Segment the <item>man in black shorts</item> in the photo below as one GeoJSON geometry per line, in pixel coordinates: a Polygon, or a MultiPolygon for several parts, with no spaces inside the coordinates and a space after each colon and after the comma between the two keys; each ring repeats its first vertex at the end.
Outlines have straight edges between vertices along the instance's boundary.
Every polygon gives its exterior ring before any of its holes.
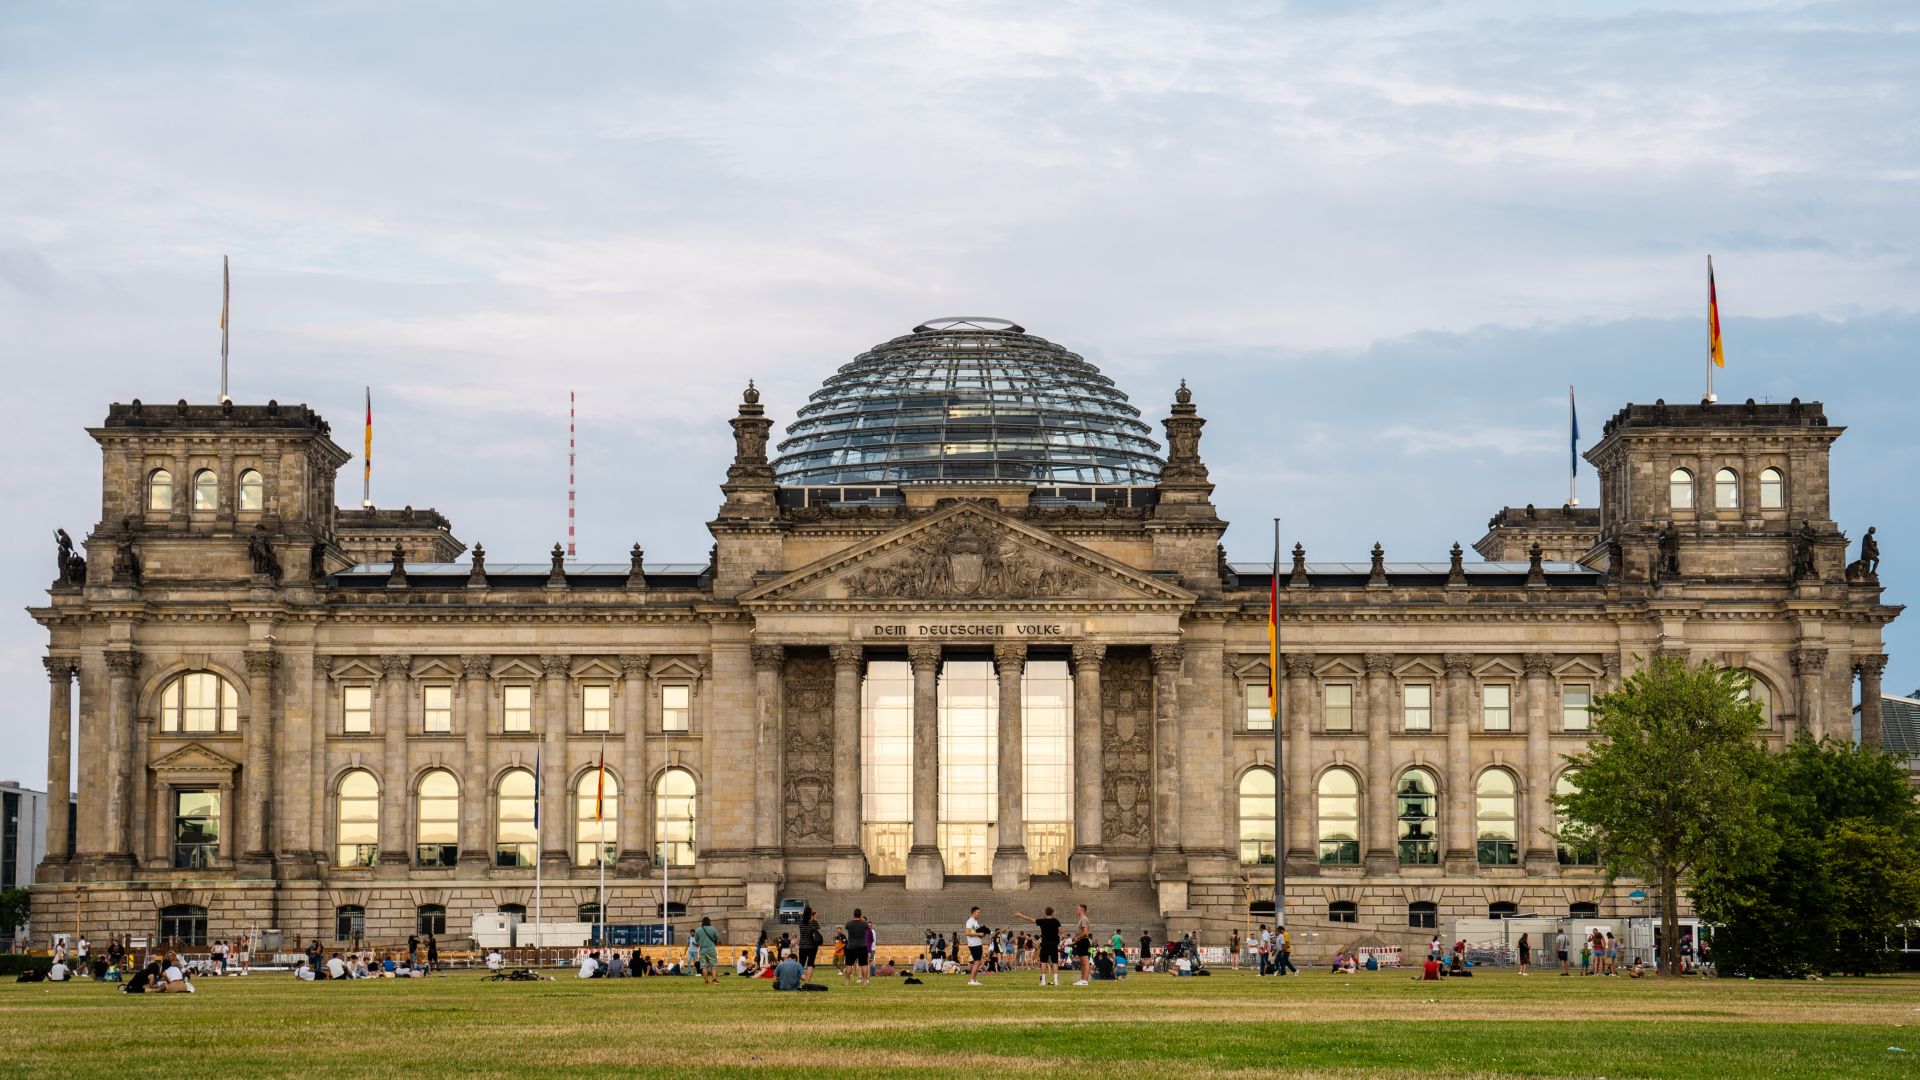
{"type": "Polygon", "coordinates": [[[798,938],[798,959],[803,969],[802,983],[811,981],[819,949],[824,941],[823,934],[816,915],[809,905],[804,912],[798,938]]]}
{"type": "Polygon", "coordinates": [[[869,928],[861,909],[855,908],[852,917],[844,926],[846,937],[843,972],[843,984],[848,984],[850,979],[857,979],[858,983],[864,985],[868,983],[869,970],[868,966],[870,958],[868,954],[869,928]]]}
{"type": "Polygon", "coordinates": [[[1089,986],[1091,981],[1092,932],[1086,904],[1077,904],[1078,920],[1072,945],[1080,975],[1074,986],[1089,986]]]}
{"type": "Polygon", "coordinates": [[[970,908],[970,913],[965,925],[966,944],[968,949],[970,964],[968,985],[973,986],[983,985],[977,980],[982,965],[984,938],[987,932],[979,917],[981,909],[977,906],[970,908]]]}
{"type": "Polygon", "coordinates": [[[1019,912],[1014,913],[1017,917],[1035,924],[1039,931],[1038,960],[1040,971],[1040,985],[1047,985],[1048,974],[1052,974],[1054,986],[1058,986],[1058,967],[1061,924],[1051,907],[1045,907],[1042,918],[1036,919],[1019,912]]]}

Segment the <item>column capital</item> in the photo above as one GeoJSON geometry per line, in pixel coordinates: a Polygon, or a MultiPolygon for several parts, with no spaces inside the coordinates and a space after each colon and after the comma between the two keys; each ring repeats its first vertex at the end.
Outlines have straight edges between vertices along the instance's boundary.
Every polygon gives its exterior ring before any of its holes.
{"type": "Polygon", "coordinates": [[[1828,656],[1828,650],[1822,647],[1801,647],[1793,650],[1789,656],[1795,673],[1801,675],[1816,674],[1824,670],[1828,656]]]}
{"type": "Polygon", "coordinates": [[[1457,676],[1464,677],[1470,675],[1475,657],[1471,654],[1463,653],[1448,653],[1443,655],[1443,664],[1445,672],[1448,676],[1457,676]]]}
{"type": "Polygon", "coordinates": [[[1863,677],[1877,678],[1881,676],[1888,661],[1888,657],[1883,654],[1868,654],[1854,657],[1853,667],[1855,672],[1863,677]]]}
{"type": "Polygon", "coordinates": [[[863,646],[851,643],[829,645],[828,651],[830,659],[836,669],[856,668],[864,661],[865,651],[863,646]]]}
{"type": "Polygon", "coordinates": [[[1617,678],[1620,674],[1621,662],[1618,655],[1610,653],[1603,655],[1600,659],[1603,675],[1609,680],[1617,678]]]}
{"type": "Polygon", "coordinates": [[[279,655],[271,649],[263,650],[249,650],[244,654],[246,667],[251,675],[271,675],[279,665],[280,661],[279,655]]]}
{"type": "Polygon", "coordinates": [[[1546,677],[1551,675],[1555,656],[1548,653],[1525,653],[1522,658],[1524,671],[1527,676],[1531,677],[1535,676],[1546,677]]]}
{"type": "Polygon", "coordinates": [[[1310,678],[1313,674],[1316,657],[1312,654],[1282,654],[1281,661],[1285,676],[1295,678],[1310,678]]]}
{"type": "Polygon", "coordinates": [[[1072,660],[1076,665],[1091,664],[1098,664],[1103,661],[1107,651],[1107,647],[1104,643],[1082,642],[1072,645],[1072,660]]]}
{"type": "Polygon", "coordinates": [[[778,671],[785,659],[785,647],[777,644],[757,644],[750,647],[752,665],[756,671],[778,671]]]}
{"type": "Polygon", "coordinates": [[[935,644],[915,644],[908,647],[909,662],[916,672],[936,668],[942,659],[942,646],[935,644]]]}
{"type": "Polygon", "coordinates": [[[618,665],[623,674],[628,677],[645,676],[650,673],[652,658],[649,654],[622,654],[617,659],[618,665]]]}
{"type": "Polygon", "coordinates": [[[549,677],[565,677],[571,665],[572,656],[564,654],[549,654],[539,656],[539,662],[545,675],[549,677]]]}
{"type": "Polygon", "coordinates": [[[1366,672],[1369,676],[1378,675],[1382,676],[1391,675],[1394,666],[1395,658],[1392,653],[1364,653],[1363,661],[1366,672]]]}
{"type": "Polygon", "coordinates": [[[493,657],[483,654],[468,654],[460,657],[460,663],[463,675],[470,679],[484,679],[490,676],[493,657]]]}
{"type": "Polygon", "coordinates": [[[73,658],[62,656],[47,656],[42,658],[43,665],[51,682],[57,684],[70,683],[76,672],[76,665],[73,658]]]}
{"type": "Polygon", "coordinates": [[[1012,667],[1012,673],[1018,674],[1025,662],[1027,655],[1027,647],[1025,643],[1014,643],[1005,642],[994,645],[993,653],[996,667],[1002,675],[1009,673],[1007,669],[1012,667]]]}
{"type": "Polygon", "coordinates": [[[141,655],[130,650],[117,650],[104,653],[104,660],[111,675],[123,677],[132,677],[137,675],[141,661],[141,655]]]}
{"type": "Polygon", "coordinates": [[[1158,644],[1151,646],[1150,652],[1151,662],[1156,673],[1167,671],[1177,671],[1184,660],[1184,645],[1176,644],[1158,644]]]}
{"type": "Polygon", "coordinates": [[[410,673],[411,657],[403,654],[384,654],[379,659],[383,674],[389,678],[404,678],[410,673]]]}

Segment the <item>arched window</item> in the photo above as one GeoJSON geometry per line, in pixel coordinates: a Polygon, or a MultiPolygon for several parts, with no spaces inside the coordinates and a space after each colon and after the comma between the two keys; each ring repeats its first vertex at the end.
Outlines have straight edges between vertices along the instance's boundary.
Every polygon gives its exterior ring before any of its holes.
{"type": "Polygon", "coordinates": [[[1587,902],[1574,902],[1569,905],[1568,917],[1574,919],[1588,919],[1599,918],[1599,909],[1597,903],[1587,902]]]}
{"type": "Polygon", "coordinates": [[[619,782],[612,773],[597,769],[582,775],[576,794],[576,865],[591,866],[598,860],[610,866],[618,857],[617,823],[619,818],[619,782]]]}
{"type": "Polygon", "coordinates": [[[1412,768],[1402,774],[1395,786],[1398,842],[1398,862],[1404,864],[1438,864],[1437,783],[1432,773],[1423,768],[1412,768]]]}
{"type": "Polygon", "coordinates": [[[1517,904],[1505,901],[1490,903],[1488,909],[1488,919],[1510,919],[1518,916],[1519,912],[1517,904]]]}
{"type": "Polygon", "coordinates": [[[451,868],[457,864],[458,852],[460,805],[460,789],[458,780],[448,770],[436,769],[425,774],[420,780],[416,794],[416,865],[425,868],[451,868]]]}
{"type": "Polygon", "coordinates": [[[1784,508],[1784,475],[1778,468],[1767,468],[1760,475],[1760,508],[1765,509],[1777,509],[1784,508]]]}
{"type": "Polygon", "coordinates": [[[1243,865],[1273,864],[1275,857],[1275,775],[1272,769],[1255,766],[1242,775],[1239,785],[1239,824],[1240,860],[1243,865]]]}
{"type": "Polygon", "coordinates": [[[149,474],[147,485],[147,509],[151,511],[170,511],[173,505],[173,496],[174,480],[170,471],[160,467],[149,474]]]}
{"type": "Polygon", "coordinates": [[[596,924],[601,921],[601,905],[594,902],[577,905],[576,914],[576,921],[581,923],[596,924]]]}
{"type": "Polygon", "coordinates": [[[194,473],[192,480],[192,509],[196,511],[211,511],[217,509],[218,487],[217,477],[212,470],[203,469],[194,473]]]}
{"type": "Polygon", "coordinates": [[[343,867],[370,867],[376,863],[378,856],[379,810],[379,785],[373,775],[365,770],[353,770],[343,776],[338,786],[336,819],[337,837],[337,865],[343,867]]]}
{"type": "Polygon", "coordinates": [[[537,838],[535,830],[536,784],[532,773],[524,769],[512,769],[501,777],[496,792],[496,830],[495,863],[497,867],[533,867],[537,856],[537,838]]]}
{"type": "Polygon", "coordinates": [[[175,941],[184,946],[205,946],[208,941],[208,914],[206,908],[193,905],[171,905],[160,910],[158,933],[161,947],[170,942],[175,941]]]}
{"type": "Polygon", "coordinates": [[[1720,509],[1732,509],[1739,507],[1739,478],[1737,473],[1729,468],[1721,468],[1715,472],[1715,506],[1720,509]]]}
{"type": "Polygon", "coordinates": [[[257,470],[249,468],[241,471],[238,482],[238,501],[237,508],[241,511],[261,511],[264,507],[264,484],[262,474],[257,470]]]}
{"type": "Polygon", "coordinates": [[[1670,509],[1679,510],[1691,510],[1694,505],[1693,475],[1688,469],[1676,468],[1669,475],[1669,501],[1670,509]]]}
{"type": "Polygon", "coordinates": [[[343,905],[336,908],[335,917],[335,941],[357,943],[365,938],[365,909],[359,905],[343,905]]]}
{"type": "Polygon", "coordinates": [[[1357,923],[1357,904],[1350,901],[1333,901],[1328,904],[1328,921],[1332,923],[1345,923],[1350,924],[1357,923]]]}
{"type": "Polygon", "coordinates": [[[163,691],[161,701],[162,731],[169,732],[208,733],[237,730],[238,698],[236,690],[217,674],[202,671],[185,673],[175,678],[163,691]]]}
{"type": "Polygon", "coordinates": [[[1408,927],[1414,929],[1437,929],[1437,906],[1434,902],[1418,901],[1408,904],[1408,927]]]}
{"type": "Polygon", "coordinates": [[[1325,865],[1358,865],[1360,861],[1360,848],[1358,836],[1359,788],[1356,775],[1346,768],[1333,768],[1320,777],[1317,794],[1318,826],[1318,859],[1325,865]]]}
{"type": "Polygon", "coordinates": [[[1476,813],[1478,862],[1482,865],[1514,865],[1518,862],[1517,841],[1517,786],[1513,775],[1504,769],[1494,768],[1482,773],[1476,785],[1476,813]]]}
{"type": "MultiPolygon", "coordinates": [[[[1562,865],[1577,866],[1598,865],[1597,850],[1591,842],[1570,842],[1564,836],[1575,822],[1563,815],[1557,815],[1558,830],[1564,837],[1556,844],[1558,861],[1562,865]]],[[[1562,773],[1555,783],[1555,796],[1569,796],[1578,792],[1577,772],[1572,769],[1562,773]]]]}
{"type": "Polygon", "coordinates": [[[696,784],[691,774],[684,769],[670,768],[662,773],[656,785],[655,830],[655,864],[679,867],[693,866],[696,835],[696,784]]]}
{"type": "Polygon", "coordinates": [[[416,933],[422,936],[442,936],[446,934],[446,910],[443,904],[422,904],[416,908],[416,933]]]}
{"type": "Polygon", "coordinates": [[[1763,724],[1768,727],[1772,726],[1771,693],[1769,687],[1758,675],[1748,669],[1740,672],[1751,680],[1739,696],[1744,700],[1751,701],[1759,706],[1763,724]]]}

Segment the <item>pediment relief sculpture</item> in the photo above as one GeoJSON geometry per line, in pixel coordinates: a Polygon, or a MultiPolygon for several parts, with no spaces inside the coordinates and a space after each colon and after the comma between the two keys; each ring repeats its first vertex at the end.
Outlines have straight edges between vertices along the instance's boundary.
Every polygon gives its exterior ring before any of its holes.
{"type": "Polygon", "coordinates": [[[1037,557],[980,522],[958,519],[936,529],[896,560],[860,568],[843,578],[848,597],[860,599],[1003,599],[1040,596],[1069,597],[1084,595],[1090,583],[1086,577],[1068,566],[1037,557]]]}

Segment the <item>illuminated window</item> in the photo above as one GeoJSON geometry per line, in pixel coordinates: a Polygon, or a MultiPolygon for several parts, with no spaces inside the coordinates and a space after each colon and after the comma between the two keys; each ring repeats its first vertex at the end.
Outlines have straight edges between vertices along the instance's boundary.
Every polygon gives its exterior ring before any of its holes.
{"type": "Polygon", "coordinates": [[[190,672],[175,678],[163,691],[161,705],[163,732],[208,733],[237,730],[237,692],[221,676],[208,672],[190,672]]]}
{"type": "Polygon", "coordinates": [[[451,868],[457,864],[460,808],[460,790],[458,781],[449,771],[437,769],[424,774],[419,784],[416,795],[416,865],[426,868],[451,868]]]}
{"type": "Polygon", "coordinates": [[[655,860],[656,864],[689,868],[695,864],[697,789],[692,775],[684,769],[672,768],[662,773],[656,785],[655,860]]]}
{"type": "Polygon", "coordinates": [[[364,770],[354,770],[342,777],[338,787],[336,803],[336,865],[342,867],[369,867],[374,865],[378,858],[379,806],[379,785],[371,773],[364,770]]]}
{"type": "Polygon", "coordinates": [[[1784,508],[1784,475],[1778,468],[1767,468],[1760,475],[1760,505],[1762,509],[1777,509],[1784,508]]]}
{"type": "Polygon", "coordinates": [[[998,747],[998,680],[992,662],[981,660],[950,660],[943,663],[938,689],[939,785],[939,814],[936,834],[947,874],[959,876],[988,875],[991,871],[991,856],[996,843],[998,747]]]}
{"type": "Polygon", "coordinates": [[[594,866],[597,860],[611,866],[618,857],[619,782],[613,773],[596,768],[582,775],[576,794],[576,865],[594,866]]]}
{"type": "Polygon", "coordinates": [[[1670,509],[1679,510],[1691,510],[1694,504],[1693,483],[1693,475],[1688,469],[1678,468],[1669,473],[1669,499],[1670,509]]]}
{"type": "Polygon", "coordinates": [[[1729,468],[1718,469],[1715,475],[1715,506],[1720,509],[1730,509],[1739,507],[1739,481],[1737,473],[1729,468]]]}
{"type": "Polygon", "coordinates": [[[172,851],[172,866],[183,869],[202,869],[213,865],[218,856],[220,825],[220,792],[204,790],[181,790],[174,793],[174,827],[172,851]]]}
{"type": "Polygon", "coordinates": [[[1432,727],[1432,688],[1430,684],[1418,683],[1405,686],[1403,714],[1405,731],[1430,731],[1432,727]]]}
{"type": "Polygon", "coordinates": [[[1318,859],[1324,865],[1358,865],[1360,861],[1360,846],[1358,836],[1359,802],[1359,785],[1354,772],[1344,768],[1333,768],[1320,778],[1317,794],[1318,826],[1318,859]]]}
{"type": "Polygon", "coordinates": [[[507,685],[502,688],[503,712],[503,732],[522,733],[531,731],[532,695],[532,687],[525,684],[507,685]]]}
{"type": "Polygon", "coordinates": [[[537,784],[531,772],[524,769],[513,769],[502,776],[496,789],[495,866],[504,868],[531,867],[535,865],[537,854],[537,838],[535,826],[537,784]]]}
{"type": "Polygon", "coordinates": [[[451,731],[452,701],[452,687],[448,685],[429,685],[422,688],[423,719],[423,731],[430,733],[446,733],[451,731]]]}
{"type": "Polygon", "coordinates": [[[1334,683],[1324,686],[1324,708],[1325,730],[1330,731],[1352,731],[1353,687],[1349,683],[1334,683]]]}
{"type": "Polygon", "coordinates": [[[147,488],[147,509],[151,511],[169,511],[173,504],[173,476],[169,470],[162,468],[149,473],[147,488]]]}
{"type": "Polygon", "coordinates": [[[238,483],[238,510],[243,511],[261,511],[264,507],[264,484],[262,474],[257,470],[249,468],[242,471],[238,483]]]}
{"type": "Polygon", "coordinates": [[[583,730],[591,732],[604,732],[610,730],[611,710],[611,685],[587,685],[582,688],[583,712],[583,730]]]}
{"type": "Polygon", "coordinates": [[[1513,775],[1504,769],[1494,768],[1482,773],[1476,786],[1476,814],[1478,862],[1482,865],[1510,866],[1518,862],[1517,839],[1517,788],[1513,775]]]}
{"type": "Polygon", "coordinates": [[[1489,684],[1483,687],[1483,731],[1506,731],[1511,729],[1511,686],[1507,684],[1489,684]]]}
{"type": "Polygon", "coordinates": [[[904,875],[906,856],[911,839],[912,797],[912,678],[909,663],[895,660],[869,661],[862,689],[861,757],[862,843],[871,873],[880,877],[904,875]]]}
{"type": "Polygon", "coordinates": [[[1243,865],[1271,864],[1276,860],[1275,773],[1271,768],[1255,767],[1244,773],[1239,783],[1238,804],[1240,860],[1243,865]]]}
{"type": "Polygon", "coordinates": [[[1246,683],[1244,698],[1245,709],[1244,714],[1245,731],[1272,731],[1273,719],[1269,704],[1269,683],[1265,682],[1246,683]]]}
{"type": "Polygon", "coordinates": [[[684,732],[689,730],[690,710],[690,687],[682,683],[661,686],[661,702],[662,730],[670,732],[684,732]]]}
{"type": "Polygon", "coordinates": [[[1592,692],[1589,684],[1578,683],[1564,685],[1562,693],[1562,728],[1566,731],[1587,731],[1590,726],[1590,710],[1592,702],[1592,692]]]}
{"type": "Polygon", "coordinates": [[[211,470],[203,469],[194,474],[192,480],[192,509],[196,511],[211,511],[217,509],[218,483],[215,475],[211,470]]]}
{"type": "Polygon", "coordinates": [[[372,701],[372,687],[363,685],[342,687],[343,733],[368,733],[371,729],[372,701]]]}
{"type": "Polygon", "coordinates": [[[1437,783],[1432,773],[1422,768],[1412,768],[1402,774],[1395,787],[1397,823],[1398,862],[1405,865],[1438,864],[1437,783]]]}
{"type": "Polygon", "coordinates": [[[1073,682],[1067,661],[1063,660],[1032,660],[1025,664],[1022,682],[1023,770],[1026,847],[1033,876],[1066,873],[1073,842],[1073,682]]]}

